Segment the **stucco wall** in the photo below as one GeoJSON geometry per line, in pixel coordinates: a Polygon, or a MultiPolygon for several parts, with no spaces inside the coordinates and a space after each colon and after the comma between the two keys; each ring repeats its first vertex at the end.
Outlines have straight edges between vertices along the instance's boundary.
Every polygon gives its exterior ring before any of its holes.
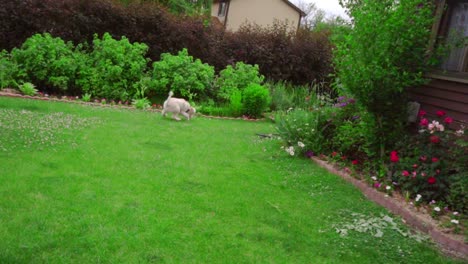
{"type": "MultiPolygon", "coordinates": [[[[282,21],[287,21],[292,30],[296,30],[299,22],[300,14],[294,9],[282,0],[231,0],[229,8],[226,29],[233,31],[238,30],[240,26],[246,22],[255,23],[261,26],[268,26],[273,24],[275,19],[282,21]]],[[[217,16],[219,5],[215,2],[212,9],[212,15],[217,16]]]]}

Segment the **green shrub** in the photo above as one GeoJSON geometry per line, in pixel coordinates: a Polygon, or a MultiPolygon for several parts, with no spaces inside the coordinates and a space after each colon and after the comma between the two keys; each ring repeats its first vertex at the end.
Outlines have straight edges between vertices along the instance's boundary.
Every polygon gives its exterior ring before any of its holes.
{"type": "Polygon", "coordinates": [[[158,94],[165,95],[171,90],[176,94],[189,98],[190,100],[195,97],[202,97],[205,95],[205,91],[212,83],[214,76],[214,68],[207,64],[202,63],[200,59],[195,59],[191,56],[189,56],[187,49],[182,49],[176,56],[169,53],[165,53],[161,55],[161,60],[153,63],[153,76],[152,74],[154,88],[158,94]]]}
{"type": "Polygon", "coordinates": [[[133,99],[132,101],[132,105],[136,107],[134,108],[141,109],[145,109],[150,107],[151,103],[147,98],[141,98],[139,99],[133,99]]]}
{"type": "MultiPolygon", "coordinates": [[[[261,85],[252,83],[246,87],[242,94],[243,105],[244,109],[244,113],[252,117],[260,117],[264,111],[268,108],[270,101],[270,97],[268,89],[261,85]]],[[[236,96],[235,92],[230,96],[236,96]]]]}
{"type": "Polygon", "coordinates": [[[406,109],[407,95],[404,91],[407,87],[420,85],[425,82],[423,75],[428,69],[431,61],[427,57],[428,45],[431,34],[431,28],[434,19],[433,6],[430,1],[422,0],[406,0],[402,1],[386,0],[379,1],[369,0],[356,1],[352,0],[343,0],[342,3],[348,8],[353,19],[353,29],[343,38],[335,39],[334,61],[337,75],[344,89],[354,97],[376,121],[375,126],[369,127],[378,138],[377,144],[372,146],[380,155],[380,160],[384,160],[385,151],[401,138],[406,120],[406,109]]]}
{"type": "Polygon", "coordinates": [[[330,151],[325,144],[328,140],[325,132],[330,125],[330,118],[332,115],[332,108],[326,107],[319,110],[311,111],[300,109],[296,109],[286,112],[278,112],[275,117],[275,121],[277,126],[277,130],[285,144],[297,148],[299,141],[306,146],[299,149],[304,152],[310,151],[317,154],[330,151]]]}
{"type": "Polygon", "coordinates": [[[82,94],[82,101],[86,102],[90,102],[91,98],[91,94],[87,93],[86,92],[83,96],[82,94]]]}
{"type": "Polygon", "coordinates": [[[229,110],[230,116],[237,117],[242,115],[243,107],[243,102],[242,93],[239,91],[237,91],[232,94],[229,100],[229,110]]]}
{"type": "Polygon", "coordinates": [[[95,33],[93,43],[93,48],[85,62],[83,68],[80,69],[78,84],[82,87],[84,93],[88,93],[101,98],[127,100],[135,95],[136,91],[135,86],[144,75],[147,68],[148,59],[144,58],[148,48],[147,44],[135,43],[131,44],[125,36],[119,40],[113,39],[109,33],[105,33],[101,40],[95,33]]]}
{"type": "Polygon", "coordinates": [[[11,60],[11,56],[10,55],[7,51],[3,50],[0,53],[0,90],[7,87],[18,87],[18,85],[15,79],[19,76],[17,76],[19,72],[18,65],[11,60]]]}
{"type": "Polygon", "coordinates": [[[463,214],[468,213],[468,172],[460,172],[459,174],[453,175],[451,177],[448,195],[447,196],[447,202],[449,206],[452,210],[457,211],[463,214]]]}
{"type": "Polygon", "coordinates": [[[246,64],[242,62],[237,62],[235,66],[233,67],[229,65],[225,69],[220,72],[215,84],[217,91],[217,97],[222,100],[228,101],[233,94],[238,91],[242,91],[247,88],[251,84],[260,84],[264,81],[264,76],[259,73],[259,69],[258,65],[252,65],[246,64]]]}
{"type": "Polygon", "coordinates": [[[19,89],[24,95],[33,96],[37,93],[37,88],[36,90],[34,84],[27,82],[19,86],[19,89]]]}
{"type": "Polygon", "coordinates": [[[65,91],[70,87],[75,85],[75,79],[81,63],[80,53],[75,53],[75,48],[71,42],[65,43],[62,39],[53,37],[47,33],[42,34],[36,34],[26,40],[20,48],[13,49],[11,53],[12,61],[20,66],[19,81],[33,81],[45,85],[52,89],[58,89],[58,91],[65,91]]]}

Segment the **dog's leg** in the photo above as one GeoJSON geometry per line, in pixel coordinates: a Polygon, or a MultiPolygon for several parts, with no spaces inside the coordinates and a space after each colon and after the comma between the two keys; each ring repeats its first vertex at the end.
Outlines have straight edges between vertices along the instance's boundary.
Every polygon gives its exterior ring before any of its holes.
{"type": "Polygon", "coordinates": [[[184,112],[180,113],[188,119],[186,120],[190,120],[190,115],[188,113],[184,112]]]}
{"type": "Polygon", "coordinates": [[[162,116],[166,117],[164,116],[166,116],[166,112],[164,108],[163,110],[162,112],[162,116]]]}
{"type": "Polygon", "coordinates": [[[178,117],[178,113],[173,113],[173,118],[178,121],[182,120],[178,117]]]}

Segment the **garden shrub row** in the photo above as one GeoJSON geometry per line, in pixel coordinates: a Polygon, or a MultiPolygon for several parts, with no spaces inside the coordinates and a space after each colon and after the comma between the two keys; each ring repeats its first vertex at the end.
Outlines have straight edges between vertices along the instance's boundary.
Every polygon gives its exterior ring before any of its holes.
{"type": "Polygon", "coordinates": [[[163,53],[160,60],[153,63],[151,70],[146,66],[149,60],[145,56],[149,46],[142,43],[132,43],[125,37],[119,40],[113,39],[107,32],[100,38],[95,34],[92,46],[87,46],[86,43],[75,46],[70,43],[46,34],[37,34],[26,40],[20,48],[14,48],[10,53],[3,51],[0,58],[0,68],[10,69],[1,74],[0,83],[0,88],[7,87],[21,88],[24,83],[32,83],[37,85],[42,92],[72,95],[80,95],[88,101],[92,97],[102,100],[114,100],[125,101],[134,100],[135,105],[142,106],[150,105],[147,97],[158,96],[165,99],[171,89],[177,96],[181,96],[191,101],[204,102],[204,101],[221,102],[221,106],[227,106],[231,115],[238,116],[244,114],[254,117],[259,117],[269,106],[270,99],[269,90],[262,85],[264,78],[259,72],[259,67],[246,64],[239,62],[220,71],[220,77],[215,79],[214,67],[195,59],[184,49],[175,54],[163,53]]]}
{"type": "Polygon", "coordinates": [[[176,16],[157,4],[146,1],[134,1],[127,5],[111,0],[67,0],[63,1],[47,0],[10,0],[1,2],[0,17],[0,50],[5,49],[9,51],[21,45],[26,39],[35,34],[47,32],[68,42],[93,44],[94,34],[101,36],[107,32],[116,39],[126,36],[130,42],[144,43],[148,45],[147,56],[153,61],[158,61],[162,53],[175,53],[187,47],[191,55],[213,66],[217,72],[239,61],[254,65],[259,65],[262,75],[274,80],[286,80],[296,84],[307,84],[313,80],[326,78],[331,71],[331,47],[327,33],[300,31],[298,33],[288,32],[285,25],[277,24],[267,29],[248,25],[237,33],[227,32],[216,23],[208,25],[203,17],[176,16]]]}

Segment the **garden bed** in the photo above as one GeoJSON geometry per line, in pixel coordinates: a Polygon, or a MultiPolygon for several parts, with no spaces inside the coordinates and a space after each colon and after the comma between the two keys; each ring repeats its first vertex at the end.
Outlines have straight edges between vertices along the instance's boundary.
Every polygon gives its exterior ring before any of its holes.
{"type": "Polygon", "coordinates": [[[449,255],[466,260],[468,260],[468,246],[464,241],[464,236],[450,233],[440,227],[438,222],[432,218],[427,214],[426,210],[418,208],[406,202],[402,197],[397,194],[390,196],[374,189],[364,182],[352,176],[348,173],[323,159],[312,157],[311,159],[317,164],[332,173],[338,175],[361,190],[364,195],[369,199],[386,208],[394,214],[401,216],[404,222],[422,232],[428,234],[443,252],[449,255]]]}

